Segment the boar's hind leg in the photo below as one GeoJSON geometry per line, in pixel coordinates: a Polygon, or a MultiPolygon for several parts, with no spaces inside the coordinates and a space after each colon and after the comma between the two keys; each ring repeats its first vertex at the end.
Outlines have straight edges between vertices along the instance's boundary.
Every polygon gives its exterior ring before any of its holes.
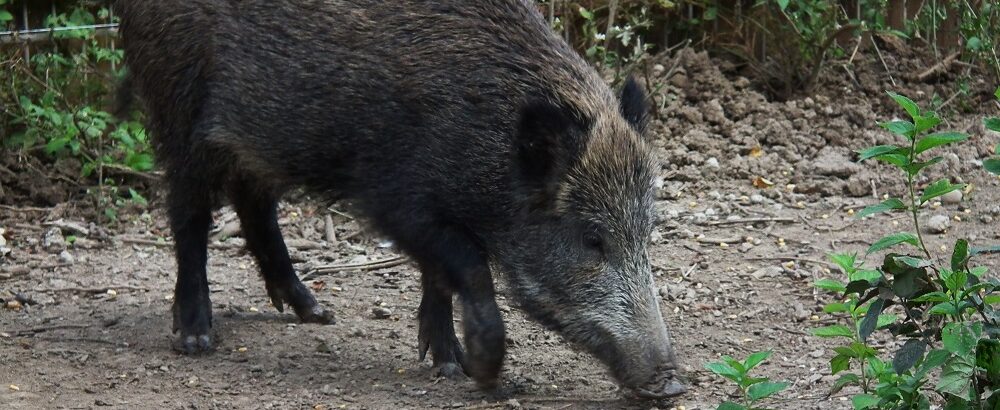
{"type": "Polygon", "coordinates": [[[334,320],[332,313],[322,308],[309,290],[295,275],[286,246],[283,240],[277,220],[277,199],[249,178],[243,178],[232,184],[229,195],[240,219],[247,246],[258,262],[268,294],[273,304],[278,310],[283,312],[285,303],[290,305],[302,322],[312,323],[332,324],[334,320]]]}
{"type": "Polygon", "coordinates": [[[439,278],[433,277],[437,272],[428,271],[428,267],[422,267],[422,277],[423,295],[419,309],[419,354],[421,362],[425,359],[428,349],[431,351],[434,367],[439,375],[452,379],[464,377],[464,353],[455,333],[453,317],[452,292],[441,284],[439,278]]]}
{"type": "MultiPolygon", "coordinates": [[[[431,272],[441,272],[444,280],[459,294],[462,304],[466,353],[464,363],[465,370],[482,388],[492,388],[496,386],[505,353],[504,325],[496,302],[492,278],[485,255],[466,235],[457,230],[439,227],[425,230],[418,241],[409,242],[411,253],[425,269],[424,274],[431,272]]],[[[443,311],[449,304],[435,303],[443,311]]],[[[442,296],[431,294],[432,298],[440,300],[442,296]]],[[[436,320],[444,319],[444,314],[439,313],[436,320]]]]}
{"type": "Polygon", "coordinates": [[[206,272],[208,231],[211,224],[211,204],[209,190],[198,178],[179,175],[172,175],[169,182],[170,186],[168,198],[168,215],[175,240],[175,253],[178,269],[173,308],[173,332],[180,332],[180,336],[174,345],[175,349],[187,354],[191,354],[210,350],[212,346],[210,332],[212,316],[206,272]]]}

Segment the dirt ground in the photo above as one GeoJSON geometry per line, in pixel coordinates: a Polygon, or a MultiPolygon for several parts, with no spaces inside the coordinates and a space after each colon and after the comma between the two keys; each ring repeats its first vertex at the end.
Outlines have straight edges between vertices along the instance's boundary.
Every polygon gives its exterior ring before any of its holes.
{"type": "MultiPolygon", "coordinates": [[[[598,362],[531,322],[500,295],[509,336],[502,391],[491,396],[477,390],[473,383],[433,379],[429,362],[417,361],[416,312],[420,296],[418,272],[410,264],[386,263],[376,270],[370,264],[397,258],[390,242],[366,232],[358,221],[301,196],[282,204],[281,222],[299,272],[306,277],[321,303],[334,309],[338,323],[328,326],[298,324],[291,313],[278,313],[270,304],[252,259],[243,249],[232,211],[218,212],[209,265],[218,351],[204,357],[184,357],[171,350],[170,310],[175,266],[163,212],[155,208],[123,212],[123,223],[105,228],[92,223],[94,213],[81,198],[65,204],[51,190],[66,181],[38,182],[30,159],[8,160],[0,175],[0,223],[6,244],[0,244],[0,344],[0,408],[267,408],[386,409],[391,408],[708,409],[731,397],[735,389],[705,371],[703,365],[724,355],[741,356],[764,349],[775,352],[758,372],[792,385],[769,404],[776,409],[849,409],[850,389],[828,398],[830,343],[807,334],[807,329],[833,322],[820,308],[832,298],[810,286],[816,279],[842,275],[825,262],[829,251],[861,251],[881,235],[910,228],[902,215],[885,215],[858,221],[850,214],[886,194],[899,194],[901,179],[883,165],[854,163],[852,150],[893,140],[875,124],[901,114],[882,93],[895,80],[912,98],[926,104],[935,94],[945,101],[957,89],[955,72],[929,83],[909,83],[904,76],[927,67],[903,49],[888,55],[893,81],[876,60],[861,58],[846,70],[823,80],[818,94],[785,102],[769,102],[733,65],[687,49],[653,67],[654,77],[666,82],[652,136],[663,164],[658,226],[650,252],[663,309],[691,389],[680,399],[658,402],[637,400],[620,390],[598,362]],[[761,189],[751,183],[760,176],[775,184],[761,189]],[[327,242],[327,215],[338,241],[327,242]],[[329,265],[339,267],[327,274],[308,273],[329,265]]],[[[984,94],[957,97],[945,110],[945,129],[970,132],[971,141],[949,151],[933,177],[951,175],[973,187],[962,198],[930,207],[925,216],[945,215],[951,224],[945,233],[925,236],[940,259],[960,234],[981,246],[1000,244],[995,220],[1000,219],[1000,179],[987,176],[978,163],[1000,139],[982,129],[981,116],[998,112],[984,94]]],[[[996,272],[1000,261],[993,255],[977,260],[996,272]]],[[[970,88],[991,91],[993,86],[973,77],[970,88]]],[[[897,346],[881,343],[891,353],[897,346]]]]}

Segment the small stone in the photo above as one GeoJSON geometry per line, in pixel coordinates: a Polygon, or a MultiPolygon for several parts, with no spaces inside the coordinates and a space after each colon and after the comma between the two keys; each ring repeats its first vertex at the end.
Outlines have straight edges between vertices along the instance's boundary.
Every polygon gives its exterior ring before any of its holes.
{"type": "Polygon", "coordinates": [[[65,250],[63,250],[63,251],[59,253],[59,259],[61,263],[71,265],[75,262],[75,258],[74,257],[69,251],[65,250]]]}
{"type": "Polygon", "coordinates": [[[943,215],[934,215],[926,220],[925,224],[925,228],[927,232],[934,234],[940,234],[946,232],[950,225],[950,217],[943,215]]]}
{"type": "Polygon", "coordinates": [[[765,197],[763,195],[759,194],[754,194],[750,196],[750,201],[755,204],[759,204],[764,202],[765,201],[765,197]]]}
{"type": "Polygon", "coordinates": [[[960,190],[956,190],[948,193],[940,197],[942,203],[947,204],[956,204],[960,203],[963,197],[963,192],[960,190]]]}
{"type": "Polygon", "coordinates": [[[992,223],[994,220],[994,218],[990,215],[982,215],[980,218],[981,222],[988,224],[992,223]]]}
{"type": "Polygon", "coordinates": [[[766,277],[776,277],[782,274],[783,270],[781,267],[775,266],[768,266],[754,271],[751,275],[756,279],[760,279],[766,277]]]}
{"type": "Polygon", "coordinates": [[[65,240],[59,228],[51,228],[43,235],[42,246],[48,251],[54,253],[58,253],[66,249],[67,245],[65,240]]]}
{"type": "Polygon", "coordinates": [[[388,318],[392,315],[392,311],[385,307],[379,306],[372,309],[373,316],[377,319],[384,319],[388,318]]]}
{"type": "Polygon", "coordinates": [[[714,157],[710,157],[705,161],[704,166],[706,171],[714,172],[719,170],[721,167],[718,159],[714,157]]]}

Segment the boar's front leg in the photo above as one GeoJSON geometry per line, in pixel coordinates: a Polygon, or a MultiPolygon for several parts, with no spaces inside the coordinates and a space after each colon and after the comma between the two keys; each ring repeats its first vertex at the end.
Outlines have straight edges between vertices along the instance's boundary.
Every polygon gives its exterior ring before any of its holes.
{"type": "Polygon", "coordinates": [[[299,279],[295,273],[277,221],[277,199],[268,193],[260,184],[245,176],[236,180],[229,188],[229,195],[238,214],[246,241],[247,247],[256,259],[265,282],[267,292],[274,306],[279,312],[283,312],[285,303],[290,305],[302,322],[309,323],[331,324],[335,322],[333,314],[320,306],[310,291],[299,279]]]}
{"type": "Polygon", "coordinates": [[[463,370],[465,366],[464,353],[455,333],[453,317],[452,290],[443,284],[439,272],[433,271],[428,267],[422,267],[422,278],[423,294],[418,313],[419,327],[419,354],[421,362],[425,359],[427,351],[431,352],[435,372],[439,375],[452,379],[464,377],[463,370]]]}
{"type": "Polygon", "coordinates": [[[492,278],[485,254],[468,236],[457,230],[448,228],[435,231],[427,240],[411,243],[410,252],[423,268],[425,292],[421,307],[421,334],[426,324],[428,333],[421,335],[421,351],[426,337],[431,349],[440,348],[440,352],[433,350],[436,366],[440,358],[446,360],[450,359],[447,355],[458,353],[455,360],[461,363],[461,349],[450,345],[455,333],[451,323],[451,296],[433,283],[438,278],[435,274],[440,273],[440,280],[459,294],[463,310],[463,323],[466,352],[463,366],[465,370],[482,388],[490,389],[496,386],[505,354],[505,334],[503,322],[496,301],[492,278]]]}

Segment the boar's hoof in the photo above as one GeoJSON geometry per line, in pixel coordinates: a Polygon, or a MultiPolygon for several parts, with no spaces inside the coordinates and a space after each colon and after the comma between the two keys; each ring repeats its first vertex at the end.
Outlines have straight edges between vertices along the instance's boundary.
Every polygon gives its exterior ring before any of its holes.
{"type": "Polygon", "coordinates": [[[210,336],[206,334],[198,335],[186,335],[182,334],[175,342],[173,345],[174,350],[189,355],[212,351],[213,349],[212,341],[210,336]]]}
{"type": "Polygon", "coordinates": [[[436,365],[432,370],[432,374],[436,377],[443,377],[453,381],[466,380],[468,378],[460,364],[452,362],[446,362],[436,365]]]}
{"type": "Polygon", "coordinates": [[[674,378],[670,378],[665,380],[642,387],[636,388],[635,392],[639,397],[651,399],[661,399],[674,397],[682,395],[687,391],[686,387],[674,378]]]}
{"type": "Polygon", "coordinates": [[[335,319],[332,312],[323,308],[318,304],[302,312],[296,311],[301,321],[305,323],[330,324],[335,324],[335,319]]]}
{"type": "Polygon", "coordinates": [[[333,313],[322,308],[318,303],[315,298],[305,285],[297,280],[288,285],[267,286],[267,292],[275,308],[280,312],[284,312],[284,307],[286,304],[291,306],[300,320],[304,323],[334,324],[335,321],[333,313]]]}

